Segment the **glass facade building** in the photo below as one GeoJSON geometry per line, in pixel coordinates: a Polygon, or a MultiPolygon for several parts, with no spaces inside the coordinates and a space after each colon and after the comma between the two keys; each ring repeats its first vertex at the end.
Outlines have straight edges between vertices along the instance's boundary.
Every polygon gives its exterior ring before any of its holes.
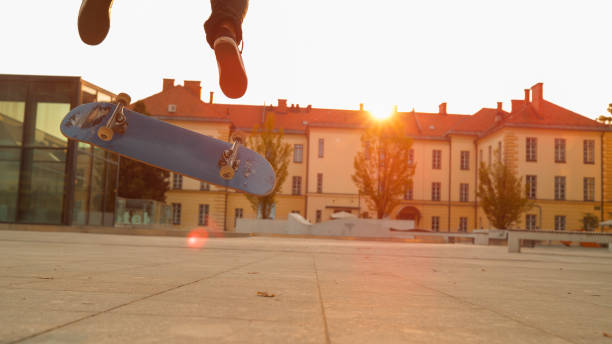
{"type": "Polygon", "coordinates": [[[62,118],[73,108],[83,103],[98,101],[110,101],[114,99],[114,94],[76,77],[33,76],[27,75],[0,75],[0,222],[12,223],[80,225],[113,225],[118,181],[119,165],[118,156],[87,144],[66,139],[61,133],[59,127],[62,118]]]}

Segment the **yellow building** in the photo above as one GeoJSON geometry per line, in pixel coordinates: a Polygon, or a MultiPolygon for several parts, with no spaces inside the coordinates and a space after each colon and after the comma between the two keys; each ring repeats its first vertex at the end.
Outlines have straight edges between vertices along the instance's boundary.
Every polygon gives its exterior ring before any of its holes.
{"type": "MultiPolygon", "coordinates": [[[[501,102],[494,108],[484,108],[472,115],[447,114],[445,102],[441,104],[438,113],[396,113],[405,120],[414,141],[411,154],[416,164],[413,186],[400,205],[392,213],[391,218],[414,219],[418,227],[442,231],[468,231],[491,227],[477,200],[479,162],[490,163],[497,153],[530,187],[530,197],[536,200],[536,206],[515,224],[515,228],[573,230],[582,228],[581,220],[587,212],[603,220],[611,217],[612,208],[608,204],[612,197],[612,140],[606,126],[549,102],[543,99],[543,87],[540,83],[525,91],[525,99],[513,100],[510,111],[504,110],[501,102]]],[[[375,211],[369,208],[352,181],[354,156],[361,149],[360,138],[369,115],[361,106],[359,110],[316,109],[310,106],[289,105],[281,98],[276,105],[262,106],[215,104],[211,93],[207,102],[202,101],[200,81],[185,81],[184,86],[175,85],[174,79],[164,79],[162,92],[142,100],[148,111],[159,119],[208,135],[226,140],[233,131],[251,131],[254,126],[261,125],[267,116],[275,115],[275,126],[284,131],[284,139],[294,150],[288,176],[283,185],[274,212],[275,219],[286,219],[289,213],[298,212],[312,222],[327,221],[334,212],[345,211],[360,216],[374,216],[375,211]]],[[[256,218],[256,214],[243,194],[172,174],[171,189],[167,195],[167,203],[172,204],[174,225],[181,228],[208,227],[230,231],[234,229],[237,217],[256,218]]]]}

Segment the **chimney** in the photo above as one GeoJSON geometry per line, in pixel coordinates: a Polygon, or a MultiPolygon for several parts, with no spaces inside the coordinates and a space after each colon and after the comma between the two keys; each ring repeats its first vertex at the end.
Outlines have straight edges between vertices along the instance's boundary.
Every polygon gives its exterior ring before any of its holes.
{"type": "Polygon", "coordinates": [[[361,103],[359,105],[359,111],[364,111],[364,105],[365,104],[361,103]]]}
{"type": "Polygon", "coordinates": [[[200,81],[189,81],[185,80],[184,82],[184,86],[190,93],[194,95],[200,99],[201,97],[201,90],[200,81]]]}
{"type": "Polygon", "coordinates": [[[536,111],[539,111],[540,109],[541,104],[543,100],[543,83],[538,83],[531,87],[532,95],[532,101],[536,111]]]}
{"type": "Polygon", "coordinates": [[[163,87],[162,91],[166,91],[173,87],[174,87],[174,83],[175,81],[174,79],[170,79],[164,78],[163,81],[163,87]]]}
{"type": "Polygon", "coordinates": [[[530,101],[530,89],[525,89],[524,92],[525,95],[524,100],[527,103],[531,102],[530,101]]]}
{"type": "Polygon", "coordinates": [[[209,103],[212,104],[213,104],[213,98],[214,92],[212,91],[208,92],[210,93],[209,99],[209,103]]]}
{"type": "Polygon", "coordinates": [[[497,102],[497,112],[495,116],[495,122],[498,122],[504,119],[503,108],[503,103],[501,102],[497,102]]]}
{"type": "Polygon", "coordinates": [[[447,115],[447,113],[446,109],[447,103],[444,102],[439,105],[439,114],[442,115],[447,115]]]}
{"type": "Polygon", "coordinates": [[[278,99],[277,113],[278,112],[287,112],[287,99],[278,99]]]}

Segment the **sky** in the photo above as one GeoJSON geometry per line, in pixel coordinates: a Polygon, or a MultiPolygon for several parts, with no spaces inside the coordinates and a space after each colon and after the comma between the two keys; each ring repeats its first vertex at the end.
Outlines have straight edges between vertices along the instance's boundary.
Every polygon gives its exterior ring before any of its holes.
{"type": "Polygon", "coordinates": [[[358,109],[361,102],[370,111],[391,111],[394,105],[401,111],[437,112],[439,103],[447,102],[448,113],[472,114],[484,107],[494,107],[501,100],[506,110],[510,110],[510,99],[523,99],[525,89],[539,82],[544,83],[544,99],[591,118],[608,114],[607,107],[612,100],[612,0],[375,0],[251,0],[244,24],[244,60],[249,79],[247,94],[238,100],[226,99],[218,85],[218,72],[213,52],[206,43],[202,24],[211,13],[208,0],[114,0],[110,31],[105,41],[97,46],[87,46],[79,40],[76,22],[81,0],[23,0],[2,2],[0,74],[23,74],[79,76],[114,93],[127,92],[135,101],[160,92],[163,78],[175,78],[180,85],[185,79],[202,81],[202,99],[208,101],[210,91],[214,91],[214,101],[220,103],[260,105],[276,103],[278,98],[287,99],[289,104],[311,105],[317,108],[358,109]]]}

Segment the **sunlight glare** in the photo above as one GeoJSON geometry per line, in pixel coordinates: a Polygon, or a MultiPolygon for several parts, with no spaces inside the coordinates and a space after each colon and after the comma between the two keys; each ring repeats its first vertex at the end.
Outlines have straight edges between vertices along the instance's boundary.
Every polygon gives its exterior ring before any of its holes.
{"type": "Polygon", "coordinates": [[[385,120],[391,117],[393,113],[392,109],[390,107],[381,105],[379,104],[373,104],[367,107],[368,114],[369,113],[374,119],[379,120],[385,120]]]}

